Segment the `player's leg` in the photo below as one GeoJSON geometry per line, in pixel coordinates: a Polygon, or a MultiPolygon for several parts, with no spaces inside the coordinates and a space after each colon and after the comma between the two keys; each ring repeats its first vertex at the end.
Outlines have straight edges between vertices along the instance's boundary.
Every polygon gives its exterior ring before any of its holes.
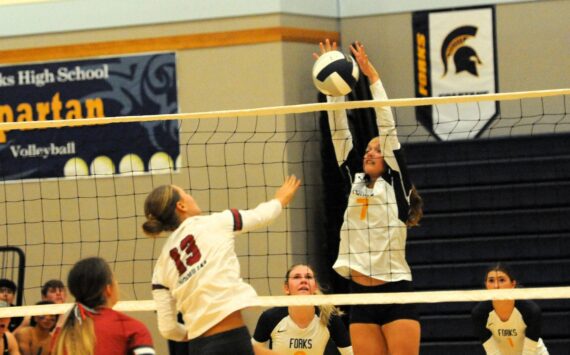
{"type": "Polygon", "coordinates": [[[421,333],[420,324],[417,320],[407,319],[399,319],[383,325],[382,328],[386,343],[391,355],[415,355],[419,354],[420,340],[421,333]]]}
{"type": "Polygon", "coordinates": [[[376,354],[382,354],[380,355],[388,354],[387,351],[386,342],[380,325],[371,323],[352,323],[349,327],[350,336],[353,349],[355,355],[376,354]]]}

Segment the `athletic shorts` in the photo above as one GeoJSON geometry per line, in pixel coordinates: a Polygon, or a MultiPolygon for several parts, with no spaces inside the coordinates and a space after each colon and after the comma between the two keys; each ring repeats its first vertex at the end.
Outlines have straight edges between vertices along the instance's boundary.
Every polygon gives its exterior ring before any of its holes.
{"type": "MultiPolygon", "coordinates": [[[[350,324],[357,323],[373,323],[381,326],[395,320],[404,319],[419,320],[419,315],[415,304],[383,304],[373,305],[354,305],[350,307],[350,315],[349,320],[350,324]]],[[[403,292],[409,292],[413,291],[412,284],[410,281],[404,281],[390,282],[377,286],[363,286],[351,281],[350,284],[350,293],[380,293],[403,292]]]]}
{"type": "Polygon", "coordinates": [[[246,327],[242,327],[205,337],[199,337],[188,342],[188,355],[228,355],[226,354],[255,355],[251,341],[251,335],[246,327]]]}

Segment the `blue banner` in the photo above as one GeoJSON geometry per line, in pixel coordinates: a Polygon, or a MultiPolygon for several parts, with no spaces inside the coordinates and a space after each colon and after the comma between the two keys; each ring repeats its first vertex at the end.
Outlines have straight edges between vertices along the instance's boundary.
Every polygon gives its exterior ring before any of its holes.
{"type": "MultiPolygon", "coordinates": [[[[474,8],[415,12],[413,16],[415,87],[416,97],[439,97],[469,95],[492,94],[498,92],[498,81],[495,20],[494,6],[485,6],[474,8]]],[[[438,140],[468,139],[479,137],[498,115],[500,106],[494,101],[476,103],[465,103],[454,105],[420,106],[416,107],[416,117],[438,140]]]]}
{"type": "MultiPolygon", "coordinates": [[[[157,54],[130,56],[0,67],[0,122],[29,122],[51,120],[70,120],[122,116],[168,114],[178,113],[175,53],[162,53],[157,54]]],[[[0,131],[0,180],[123,174],[168,171],[177,168],[176,162],[179,157],[179,121],[157,121],[153,122],[128,123],[48,129],[39,129],[0,131]]]]}

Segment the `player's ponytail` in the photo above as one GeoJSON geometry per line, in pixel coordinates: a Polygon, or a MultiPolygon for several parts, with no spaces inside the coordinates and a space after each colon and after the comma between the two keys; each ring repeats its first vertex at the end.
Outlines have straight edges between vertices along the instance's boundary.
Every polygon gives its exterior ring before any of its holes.
{"type": "MultiPolygon", "coordinates": [[[[331,318],[333,316],[342,316],[344,313],[339,308],[332,304],[324,304],[319,306],[318,306],[320,314],[319,319],[321,323],[325,326],[328,326],[331,318]]],[[[316,294],[323,294],[319,289],[316,294]]]]}
{"type": "Polygon", "coordinates": [[[147,197],[145,201],[144,208],[145,216],[147,220],[142,225],[143,230],[148,236],[155,237],[164,231],[173,231],[179,226],[180,222],[179,218],[176,212],[176,204],[180,199],[180,195],[172,185],[163,185],[154,189],[147,197]]]}
{"type": "Polygon", "coordinates": [[[410,193],[410,207],[408,217],[406,224],[409,227],[413,227],[419,225],[419,222],[423,216],[423,200],[417,191],[415,186],[412,186],[410,193]]]}
{"type": "Polygon", "coordinates": [[[75,264],[69,272],[67,284],[71,294],[75,297],[76,303],[72,309],[65,316],[66,318],[60,331],[56,333],[56,341],[54,349],[54,355],[65,355],[78,354],[93,355],[95,346],[96,339],[92,317],[92,314],[96,313],[98,307],[106,305],[107,301],[105,294],[106,287],[113,284],[113,274],[108,264],[104,259],[97,257],[92,257],[81,260],[75,264]]]}

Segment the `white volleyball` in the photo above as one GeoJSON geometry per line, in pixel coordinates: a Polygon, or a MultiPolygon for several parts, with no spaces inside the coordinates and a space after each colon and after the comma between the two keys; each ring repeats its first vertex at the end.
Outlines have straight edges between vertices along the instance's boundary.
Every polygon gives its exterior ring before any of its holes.
{"type": "Polygon", "coordinates": [[[359,70],[358,65],[351,56],[345,54],[339,51],[330,51],[321,55],[314,64],[312,72],[313,80],[314,84],[319,91],[326,95],[333,96],[344,96],[351,92],[359,77],[359,70]]]}

